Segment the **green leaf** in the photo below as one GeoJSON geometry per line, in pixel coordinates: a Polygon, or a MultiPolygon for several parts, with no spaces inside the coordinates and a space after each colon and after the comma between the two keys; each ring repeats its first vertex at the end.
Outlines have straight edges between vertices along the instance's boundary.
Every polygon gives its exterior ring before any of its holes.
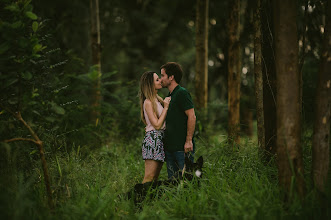
{"type": "Polygon", "coordinates": [[[28,11],[27,13],[26,11],[26,16],[33,20],[36,20],[38,18],[37,15],[30,11],[28,11]]]}
{"type": "Polygon", "coordinates": [[[109,78],[114,75],[117,74],[117,71],[113,71],[111,72],[104,73],[103,72],[102,77],[103,80],[109,78]]]}
{"type": "Polygon", "coordinates": [[[31,112],[35,113],[35,114],[40,116],[41,115],[38,111],[34,110],[31,112]]]}
{"type": "Polygon", "coordinates": [[[32,97],[33,98],[39,96],[38,89],[36,88],[37,89],[33,89],[32,94],[31,98],[32,97]]]}
{"type": "Polygon", "coordinates": [[[18,6],[14,3],[12,3],[12,4],[5,7],[5,9],[13,12],[18,12],[19,10],[18,6]]]}
{"type": "Polygon", "coordinates": [[[39,26],[37,22],[35,20],[32,25],[32,28],[35,33],[38,29],[38,25],[39,26]]]}
{"type": "Polygon", "coordinates": [[[58,160],[57,155],[56,158],[58,169],[60,176],[61,177],[62,177],[62,173],[60,164],[58,160]]]}
{"type": "Polygon", "coordinates": [[[39,93],[33,93],[31,97],[34,98],[34,97],[38,97],[39,95],[39,93]]]}
{"type": "Polygon", "coordinates": [[[98,70],[93,69],[95,70],[89,72],[88,77],[93,81],[99,80],[98,79],[100,75],[101,77],[101,75],[98,70]]]}
{"type": "Polygon", "coordinates": [[[38,150],[34,150],[30,152],[30,155],[32,155],[38,152],[38,150]]]}
{"type": "Polygon", "coordinates": [[[59,129],[59,126],[56,126],[54,127],[50,130],[55,131],[59,129]]]}
{"type": "Polygon", "coordinates": [[[34,53],[35,52],[39,52],[42,48],[42,45],[40,44],[36,44],[33,48],[34,53]]]}
{"type": "Polygon", "coordinates": [[[21,27],[23,23],[21,21],[17,21],[13,23],[12,22],[11,27],[15,29],[21,27]]]}
{"type": "Polygon", "coordinates": [[[65,113],[65,110],[61,107],[59,106],[55,103],[53,103],[52,106],[52,110],[56,113],[62,115],[66,114],[65,113]]]}
{"type": "Polygon", "coordinates": [[[24,79],[29,80],[32,78],[32,74],[29,72],[24,72],[21,74],[24,79]]]}
{"type": "Polygon", "coordinates": [[[54,122],[56,119],[52,117],[45,117],[45,120],[50,122],[54,122]]]}

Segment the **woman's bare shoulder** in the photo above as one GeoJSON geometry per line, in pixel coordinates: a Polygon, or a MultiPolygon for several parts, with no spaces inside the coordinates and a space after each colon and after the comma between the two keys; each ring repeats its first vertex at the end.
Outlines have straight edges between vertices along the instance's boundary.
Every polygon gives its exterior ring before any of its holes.
{"type": "Polygon", "coordinates": [[[144,101],[144,105],[147,104],[147,105],[151,105],[152,104],[150,100],[149,99],[145,99],[144,101]]]}

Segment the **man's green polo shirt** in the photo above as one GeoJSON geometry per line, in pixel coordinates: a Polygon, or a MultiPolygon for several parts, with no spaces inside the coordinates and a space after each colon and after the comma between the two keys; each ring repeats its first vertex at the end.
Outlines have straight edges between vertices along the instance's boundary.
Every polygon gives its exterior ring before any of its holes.
{"type": "Polygon", "coordinates": [[[184,151],[184,146],[186,141],[187,131],[187,121],[188,117],[185,113],[186,110],[194,108],[191,96],[187,90],[179,85],[167,96],[171,96],[171,100],[167,114],[166,119],[166,126],[164,143],[166,151],[174,152],[175,151],[184,151]]]}

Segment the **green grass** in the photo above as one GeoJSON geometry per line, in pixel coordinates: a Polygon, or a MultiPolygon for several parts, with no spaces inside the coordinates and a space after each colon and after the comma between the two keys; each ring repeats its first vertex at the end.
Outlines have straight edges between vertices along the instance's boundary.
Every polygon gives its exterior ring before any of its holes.
{"type": "MultiPolygon", "coordinates": [[[[47,155],[49,171],[51,178],[54,202],[56,207],[52,213],[47,207],[47,200],[42,176],[40,163],[37,158],[29,163],[30,169],[24,171],[19,167],[14,167],[1,178],[0,219],[302,219],[321,218],[321,209],[312,192],[308,190],[307,198],[303,204],[296,200],[292,204],[284,205],[277,181],[277,170],[274,160],[267,164],[261,163],[254,140],[243,139],[240,148],[233,149],[228,147],[221,135],[204,140],[197,140],[197,147],[196,158],[201,155],[204,157],[204,171],[200,188],[193,184],[189,184],[185,187],[180,185],[176,187],[164,187],[164,192],[159,199],[145,200],[140,209],[135,207],[132,201],[123,199],[124,194],[143,178],[144,164],[141,158],[141,140],[139,139],[126,143],[110,143],[97,150],[90,152],[86,149],[75,146],[71,152],[58,152],[52,155],[47,155]]],[[[161,172],[160,179],[166,179],[166,167],[164,166],[161,172]]],[[[326,200],[330,201],[330,192],[326,200]]]]}

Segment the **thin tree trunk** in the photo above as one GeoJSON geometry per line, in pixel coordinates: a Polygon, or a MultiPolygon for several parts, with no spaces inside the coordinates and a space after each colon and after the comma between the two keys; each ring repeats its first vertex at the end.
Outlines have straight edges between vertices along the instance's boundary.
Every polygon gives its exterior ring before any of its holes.
{"type": "Polygon", "coordinates": [[[275,65],[274,40],[272,0],[263,0],[261,6],[262,6],[261,15],[262,42],[262,61],[263,83],[263,101],[264,115],[265,137],[265,157],[270,161],[271,156],[275,155],[276,151],[276,132],[277,130],[276,121],[276,69],[275,65]]]}
{"type": "Polygon", "coordinates": [[[208,97],[208,21],[209,17],[208,12],[208,8],[209,0],[197,0],[196,21],[196,69],[195,82],[196,100],[196,104],[198,109],[205,108],[207,107],[208,97]]]}
{"type": "Polygon", "coordinates": [[[300,198],[303,198],[305,186],[303,175],[303,169],[302,150],[300,144],[301,129],[300,120],[300,97],[298,61],[298,42],[296,21],[296,17],[297,6],[295,1],[286,1],[276,0],[274,7],[274,25],[275,29],[276,61],[277,83],[277,153],[278,171],[280,186],[285,189],[286,196],[286,200],[292,200],[295,191],[299,194],[300,198]]]}
{"type": "Polygon", "coordinates": [[[240,129],[240,96],[241,74],[241,67],[240,48],[240,44],[239,40],[240,32],[239,28],[240,20],[240,7],[239,0],[235,0],[231,2],[230,17],[228,23],[229,44],[228,51],[228,106],[229,112],[228,127],[228,134],[230,142],[235,141],[236,143],[240,143],[240,139],[239,135],[240,129]]]}
{"type": "Polygon", "coordinates": [[[263,99],[263,81],[262,70],[261,59],[262,55],[261,46],[261,25],[260,21],[261,19],[260,15],[261,7],[261,2],[260,0],[256,0],[255,10],[254,17],[254,27],[255,31],[254,42],[254,63],[255,85],[256,108],[257,125],[258,141],[258,145],[261,149],[265,149],[265,137],[264,122],[263,99]]]}
{"type": "Polygon", "coordinates": [[[330,20],[331,12],[331,6],[329,0],[328,2],[326,13],[326,22],[324,36],[323,47],[319,72],[318,75],[318,79],[316,97],[316,106],[314,127],[313,142],[313,154],[312,173],[314,186],[320,191],[318,192],[325,193],[325,185],[327,181],[328,172],[329,166],[329,156],[330,134],[330,125],[331,91],[331,76],[330,72],[331,66],[331,24],[330,20]]]}
{"type": "Polygon", "coordinates": [[[101,81],[101,50],[100,31],[99,8],[99,0],[90,0],[91,23],[91,42],[92,60],[92,64],[96,69],[97,72],[97,76],[93,83],[92,94],[91,96],[92,100],[92,113],[91,115],[93,123],[94,121],[97,125],[100,115],[100,111],[101,95],[100,91],[101,81]]]}
{"type": "Polygon", "coordinates": [[[300,94],[299,92],[300,98],[300,103],[301,107],[300,112],[301,120],[302,118],[303,100],[303,67],[306,54],[306,31],[308,20],[307,22],[308,14],[308,8],[309,0],[306,0],[305,5],[305,10],[303,20],[304,27],[302,43],[302,48],[301,53],[299,57],[299,76],[300,94]]]}

